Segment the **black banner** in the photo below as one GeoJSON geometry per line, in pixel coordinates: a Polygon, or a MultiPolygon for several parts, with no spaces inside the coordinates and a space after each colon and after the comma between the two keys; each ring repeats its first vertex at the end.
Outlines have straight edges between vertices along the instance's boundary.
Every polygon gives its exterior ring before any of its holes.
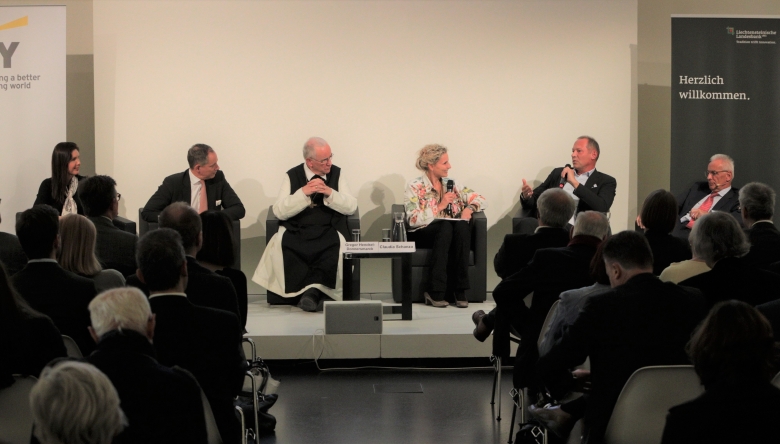
{"type": "Polygon", "coordinates": [[[720,153],[730,155],[735,161],[734,186],[756,181],[766,183],[780,193],[780,87],[780,18],[672,17],[671,191],[676,194],[686,189],[695,181],[704,181],[710,156],[720,153]]]}

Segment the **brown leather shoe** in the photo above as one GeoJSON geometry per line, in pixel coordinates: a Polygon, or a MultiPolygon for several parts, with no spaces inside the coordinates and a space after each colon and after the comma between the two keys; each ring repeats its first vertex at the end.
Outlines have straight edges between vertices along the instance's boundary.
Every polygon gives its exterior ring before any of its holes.
{"type": "Polygon", "coordinates": [[[483,310],[479,310],[472,315],[472,320],[475,322],[476,326],[473,332],[474,337],[480,342],[484,342],[492,333],[492,329],[485,325],[483,321],[485,314],[483,310]]]}
{"type": "Polygon", "coordinates": [[[468,306],[468,300],[467,300],[464,292],[460,291],[461,292],[455,292],[455,297],[456,301],[455,305],[459,308],[467,308],[468,306]]]}

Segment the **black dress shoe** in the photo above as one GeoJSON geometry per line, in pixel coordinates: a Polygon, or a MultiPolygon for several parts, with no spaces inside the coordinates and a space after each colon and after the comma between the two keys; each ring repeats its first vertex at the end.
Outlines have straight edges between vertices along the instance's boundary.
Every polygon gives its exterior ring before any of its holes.
{"type": "Polygon", "coordinates": [[[310,289],[305,291],[300,300],[297,306],[304,311],[311,312],[316,312],[319,304],[319,297],[318,297],[315,289],[310,289]]]}

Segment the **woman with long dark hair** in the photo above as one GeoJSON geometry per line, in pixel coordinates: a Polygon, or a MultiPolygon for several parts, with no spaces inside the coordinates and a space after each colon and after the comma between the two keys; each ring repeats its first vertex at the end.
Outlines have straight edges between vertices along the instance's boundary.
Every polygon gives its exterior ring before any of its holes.
{"type": "Polygon", "coordinates": [[[677,201],[673,194],[663,189],[653,191],[647,196],[643,204],[640,215],[637,221],[650,245],[654,259],[653,268],[653,274],[657,276],[671,264],[691,259],[692,253],[687,241],[671,235],[677,220],[677,201]]]}
{"type": "Polygon", "coordinates": [[[46,204],[56,209],[60,215],[73,214],[84,214],[83,206],[78,195],[78,183],[85,178],[79,174],[81,164],[79,147],[74,142],[61,142],[54,147],[51,164],[52,176],[42,181],[35,201],[33,205],[46,204]]]}

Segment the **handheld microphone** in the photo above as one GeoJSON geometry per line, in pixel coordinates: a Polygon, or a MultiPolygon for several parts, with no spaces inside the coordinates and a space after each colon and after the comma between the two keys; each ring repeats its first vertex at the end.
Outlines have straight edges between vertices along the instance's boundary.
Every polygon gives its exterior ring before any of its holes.
{"type": "MultiPolygon", "coordinates": [[[[447,193],[452,192],[453,190],[454,185],[454,181],[449,179],[447,179],[447,186],[446,184],[447,189],[447,193]]],[[[448,204],[447,209],[448,213],[452,214],[452,211],[451,204],[452,203],[448,204]]]]}
{"type": "MultiPolygon", "coordinates": [[[[559,182],[559,188],[563,188],[565,186],[566,182],[566,177],[564,176],[562,176],[559,182]]],[[[568,168],[572,168],[570,164],[566,164],[563,169],[568,168]]]]}

